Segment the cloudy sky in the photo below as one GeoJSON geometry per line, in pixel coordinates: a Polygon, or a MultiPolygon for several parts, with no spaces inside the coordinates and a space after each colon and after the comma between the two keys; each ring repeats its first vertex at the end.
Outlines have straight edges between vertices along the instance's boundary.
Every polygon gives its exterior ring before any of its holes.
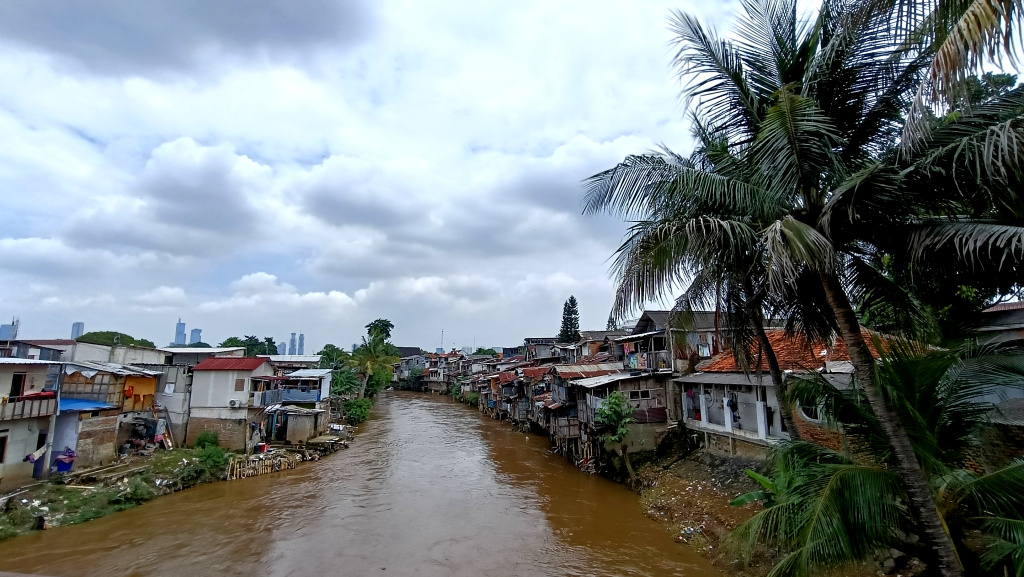
{"type": "Polygon", "coordinates": [[[554,336],[565,299],[573,293],[580,302],[582,328],[603,328],[613,299],[607,264],[624,231],[623,223],[579,214],[580,180],[660,141],[684,151],[690,142],[670,61],[668,17],[674,7],[726,27],[735,3],[636,1],[487,2],[303,0],[48,1],[6,0],[0,6],[0,206],[5,222],[0,239],[0,319],[20,317],[24,338],[68,338],[72,321],[85,321],[87,330],[117,330],[165,344],[172,339],[178,316],[213,344],[231,335],[254,334],[283,340],[292,330],[306,333],[308,353],[325,343],[352,344],[378,316],[393,320],[395,344],[427,347],[462,345],[513,345],[528,336],[554,336]]]}

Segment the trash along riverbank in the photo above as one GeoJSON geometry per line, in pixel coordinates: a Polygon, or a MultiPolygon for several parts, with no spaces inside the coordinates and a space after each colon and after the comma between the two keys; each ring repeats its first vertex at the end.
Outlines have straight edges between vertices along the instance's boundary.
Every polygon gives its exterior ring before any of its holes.
{"type": "MultiPolygon", "coordinates": [[[[734,577],[765,577],[779,560],[777,553],[759,548],[750,552],[748,561],[743,559],[743,544],[729,542],[728,537],[735,528],[756,514],[763,507],[758,503],[750,503],[736,508],[729,503],[738,496],[763,488],[746,474],[747,469],[763,472],[764,462],[740,457],[719,456],[703,451],[695,451],[684,457],[667,458],[645,464],[638,469],[636,486],[639,490],[641,507],[647,517],[662,524],[677,542],[703,555],[717,568],[734,577]]],[[[892,548],[870,560],[844,568],[839,574],[845,577],[871,577],[889,575],[908,577],[921,573],[926,567],[918,560],[892,548]]]]}
{"type": "Polygon", "coordinates": [[[126,458],[110,465],[62,474],[53,474],[49,480],[29,485],[0,496],[0,540],[54,527],[76,524],[99,518],[134,507],[158,497],[190,488],[200,484],[239,479],[294,468],[303,461],[315,461],[326,455],[347,447],[352,435],[346,433],[346,437],[327,435],[313,439],[305,445],[272,446],[260,453],[245,455],[228,452],[214,444],[192,449],[158,450],[149,455],[126,458]]]}

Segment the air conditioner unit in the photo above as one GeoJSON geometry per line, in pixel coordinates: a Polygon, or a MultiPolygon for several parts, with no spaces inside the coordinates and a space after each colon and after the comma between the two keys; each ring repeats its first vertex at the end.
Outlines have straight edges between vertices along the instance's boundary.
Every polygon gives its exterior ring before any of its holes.
{"type": "Polygon", "coordinates": [[[236,408],[240,406],[242,402],[236,399],[232,399],[230,400],[229,401],[229,406],[232,408],[236,408]]]}

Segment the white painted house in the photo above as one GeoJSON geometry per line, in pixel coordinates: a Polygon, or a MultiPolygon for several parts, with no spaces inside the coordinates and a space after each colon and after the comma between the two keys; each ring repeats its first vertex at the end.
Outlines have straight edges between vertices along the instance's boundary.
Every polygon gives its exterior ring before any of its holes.
{"type": "Polygon", "coordinates": [[[197,364],[193,370],[189,425],[185,442],[191,446],[200,432],[209,431],[217,433],[222,446],[232,449],[246,449],[252,436],[250,423],[257,422],[261,408],[271,402],[267,397],[273,394],[274,369],[265,358],[211,357],[197,364]]]}

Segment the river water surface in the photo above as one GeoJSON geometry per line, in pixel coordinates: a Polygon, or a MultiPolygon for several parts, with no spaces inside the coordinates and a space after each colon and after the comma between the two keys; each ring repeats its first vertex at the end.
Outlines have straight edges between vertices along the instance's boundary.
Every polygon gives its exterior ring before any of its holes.
{"type": "Polygon", "coordinates": [[[550,454],[546,437],[522,434],[446,398],[407,393],[384,393],[350,449],[290,471],[193,488],[109,517],[74,526],[52,529],[0,543],[0,570],[61,576],[167,575],[176,576],[456,575],[462,576],[609,575],[710,577],[717,574],[709,564],[641,514],[636,495],[605,479],[581,473],[557,455],[550,454]]]}

